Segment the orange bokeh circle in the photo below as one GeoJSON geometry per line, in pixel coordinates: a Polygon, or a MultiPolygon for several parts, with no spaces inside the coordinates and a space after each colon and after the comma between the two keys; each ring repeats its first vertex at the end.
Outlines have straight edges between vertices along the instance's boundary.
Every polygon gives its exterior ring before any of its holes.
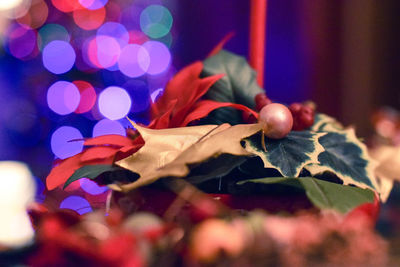
{"type": "Polygon", "coordinates": [[[84,9],[78,9],[73,12],[73,18],[76,24],[81,28],[85,30],[92,30],[96,29],[101,26],[105,19],[106,13],[106,11],[104,7],[99,9],[94,10],[84,9]]]}

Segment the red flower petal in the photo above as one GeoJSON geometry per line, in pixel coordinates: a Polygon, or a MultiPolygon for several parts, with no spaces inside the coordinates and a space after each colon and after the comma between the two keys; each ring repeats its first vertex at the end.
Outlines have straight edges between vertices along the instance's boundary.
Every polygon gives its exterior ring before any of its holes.
{"type": "Polygon", "coordinates": [[[51,173],[47,176],[46,180],[46,184],[49,191],[64,183],[75,171],[81,167],[81,163],[80,158],[82,156],[82,152],[72,157],[68,158],[63,161],[58,165],[52,168],[51,173]]]}
{"type": "Polygon", "coordinates": [[[116,161],[121,160],[129,156],[130,156],[137,151],[143,146],[144,142],[144,140],[142,143],[133,145],[131,146],[121,148],[116,155],[115,160],[116,161]]]}
{"type": "Polygon", "coordinates": [[[87,146],[107,145],[112,145],[121,147],[125,146],[129,146],[132,145],[132,140],[129,138],[119,135],[112,134],[108,135],[105,135],[92,138],[88,139],[85,140],[84,145],[87,146]]]}
{"type": "Polygon", "coordinates": [[[88,149],[83,152],[81,158],[81,162],[91,161],[101,159],[112,157],[119,151],[119,149],[114,147],[108,146],[96,146],[98,147],[93,147],[88,149]]]}
{"type": "Polygon", "coordinates": [[[169,104],[169,105],[166,111],[159,117],[153,119],[149,125],[148,128],[155,129],[162,129],[169,128],[170,124],[170,118],[173,111],[177,103],[177,99],[173,99],[169,104]]]}
{"type": "Polygon", "coordinates": [[[208,55],[207,57],[209,57],[213,56],[219,52],[225,45],[235,34],[234,32],[230,32],[218,43],[208,55]]]}
{"type": "Polygon", "coordinates": [[[88,152],[86,151],[90,150],[94,148],[89,148],[89,149],[74,156],[66,159],[62,161],[59,165],[53,167],[50,173],[46,179],[46,185],[48,190],[52,190],[61,185],[65,183],[68,179],[75,171],[83,166],[87,165],[104,164],[113,164],[113,157],[101,159],[94,160],[89,162],[88,161],[84,162],[81,161],[82,154],[88,152]]]}
{"type": "Polygon", "coordinates": [[[186,103],[192,97],[190,96],[196,92],[191,90],[195,81],[199,80],[199,76],[203,68],[203,63],[199,61],[192,64],[184,68],[173,77],[167,84],[163,94],[152,107],[152,117],[156,117],[162,114],[168,110],[169,105],[172,100],[178,99],[178,107],[186,103]]]}
{"type": "Polygon", "coordinates": [[[201,80],[195,91],[195,93],[191,95],[191,97],[185,105],[175,113],[171,119],[170,127],[178,127],[180,126],[190,110],[192,109],[196,102],[197,101],[207,92],[212,85],[224,76],[224,74],[218,74],[220,75],[215,75],[207,77],[201,80]]]}
{"type": "Polygon", "coordinates": [[[258,113],[244,105],[231,103],[227,102],[219,102],[211,100],[203,100],[196,103],[196,104],[193,109],[186,117],[182,124],[179,126],[185,126],[191,122],[205,117],[206,116],[212,111],[219,108],[224,107],[231,107],[251,113],[254,117],[258,119],[258,113]]]}

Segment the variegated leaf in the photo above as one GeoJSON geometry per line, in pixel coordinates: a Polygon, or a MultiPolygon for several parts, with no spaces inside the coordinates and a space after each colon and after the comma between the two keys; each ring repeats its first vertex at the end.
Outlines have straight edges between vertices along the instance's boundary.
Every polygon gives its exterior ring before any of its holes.
{"type": "Polygon", "coordinates": [[[328,171],[333,173],[346,184],[352,184],[364,188],[370,188],[377,191],[379,188],[374,173],[374,165],[373,161],[369,156],[365,145],[356,137],[353,129],[349,129],[335,132],[329,132],[325,135],[319,137],[319,142],[323,147],[325,151],[319,154],[318,159],[319,163],[307,165],[305,167],[313,176],[328,171]]]}
{"type": "Polygon", "coordinates": [[[304,166],[311,164],[318,164],[318,155],[323,151],[323,147],[319,144],[318,139],[321,136],[325,134],[307,131],[292,131],[284,139],[266,139],[265,143],[266,147],[266,152],[263,148],[262,143],[262,134],[260,133],[244,139],[245,145],[245,149],[251,153],[257,155],[263,160],[265,168],[275,168],[285,177],[297,177],[300,173],[304,166]]]}

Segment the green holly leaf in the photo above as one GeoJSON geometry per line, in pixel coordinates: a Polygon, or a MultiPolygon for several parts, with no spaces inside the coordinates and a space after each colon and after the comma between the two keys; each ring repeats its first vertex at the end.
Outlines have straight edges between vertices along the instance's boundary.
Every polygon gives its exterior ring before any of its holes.
{"type": "MultiPolygon", "coordinates": [[[[255,103],[254,98],[257,94],[265,92],[262,88],[258,86],[256,79],[256,73],[250,66],[245,58],[229,52],[225,50],[222,50],[214,56],[207,58],[204,62],[204,67],[201,75],[204,77],[211,76],[217,74],[225,74],[225,76],[217,81],[208,91],[205,95],[205,98],[221,102],[228,102],[241,104],[253,109],[255,108],[255,103]]],[[[220,109],[213,111],[207,118],[204,123],[207,124],[216,124],[229,123],[232,125],[242,123],[242,119],[241,112],[231,108],[220,108],[220,109]]]]}
{"type": "Polygon", "coordinates": [[[318,139],[324,133],[319,133],[307,131],[291,131],[285,138],[279,139],[265,139],[266,152],[262,146],[262,132],[244,139],[245,149],[249,152],[258,156],[263,160],[265,168],[275,168],[285,177],[297,177],[300,173],[304,166],[318,163],[318,155],[323,151],[323,147],[319,144],[318,139]]]}
{"type": "Polygon", "coordinates": [[[323,210],[334,210],[343,214],[348,212],[360,205],[367,203],[374,203],[374,194],[371,190],[345,185],[338,184],[310,177],[293,178],[277,177],[272,178],[252,179],[238,182],[237,185],[242,185],[242,186],[254,184],[256,186],[260,189],[260,186],[265,186],[277,184],[304,190],[309,200],[317,207],[323,210]]]}
{"type": "Polygon", "coordinates": [[[319,137],[319,142],[325,150],[318,155],[319,164],[314,163],[304,167],[313,175],[316,175],[328,171],[333,173],[346,184],[352,184],[364,188],[370,188],[376,190],[379,188],[374,174],[374,165],[371,158],[369,156],[365,145],[356,137],[353,129],[344,130],[333,132],[329,132],[325,135],[319,137]]]}
{"type": "Polygon", "coordinates": [[[73,175],[68,179],[64,185],[64,189],[73,182],[78,180],[82,178],[94,179],[103,174],[107,172],[120,171],[124,169],[114,165],[110,165],[98,164],[96,165],[87,165],[82,167],[75,171],[73,175]]]}

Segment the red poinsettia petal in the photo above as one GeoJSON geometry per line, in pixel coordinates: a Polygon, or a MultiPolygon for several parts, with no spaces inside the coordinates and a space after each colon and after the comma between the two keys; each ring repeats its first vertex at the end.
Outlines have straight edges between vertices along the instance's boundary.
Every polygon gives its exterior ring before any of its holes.
{"type": "Polygon", "coordinates": [[[188,111],[192,109],[196,102],[197,101],[207,92],[212,85],[224,76],[224,74],[218,74],[220,75],[216,75],[210,76],[200,80],[198,85],[195,91],[196,93],[192,95],[191,99],[182,107],[176,111],[176,113],[172,115],[171,122],[171,127],[177,127],[180,125],[187,115],[188,111]]]}
{"type": "Polygon", "coordinates": [[[81,157],[81,161],[84,162],[102,159],[113,157],[119,150],[119,149],[114,147],[108,146],[96,146],[98,147],[93,147],[84,151],[81,157]]]}
{"type": "Polygon", "coordinates": [[[177,99],[173,99],[169,104],[169,105],[166,111],[158,117],[153,119],[149,125],[148,128],[155,129],[162,129],[169,128],[170,124],[170,118],[173,111],[176,105],[178,100],[177,99]]]}
{"type": "Polygon", "coordinates": [[[230,32],[218,43],[208,55],[207,57],[210,57],[216,55],[225,45],[235,34],[234,32],[230,32]]]}
{"type": "Polygon", "coordinates": [[[72,157],[68,158],[64,160],[58,165],[52,168],[50,173],[46,179],[46,185],[48,190],[52,190],[61,185],[65,183],[72,174],[78,169],[86,165],[107,164],[113,164],[114,156],[106,158],[96,159],[91,161],[87,161],[83,162],[81,159],[82,155],[93,148],[90,148],[72,157]]]}
{"type": "Polygon", "coordinates": [[[195,102],[201,98],[210,88],[215,83],[223,77],[226,75],[224,74],[219,74],[211,76],[201,79],[201,82],[197,89],[196,94],[195,94],[193,99],[190,100],[194,102],[195,102]]]}
{"type": "Polygon", "coordinates": [[[80,153],[72,157],[68,158],[63,161],[58,165],[52,168],[52,169],[49,175],[47,176],[46,181],[46,185],[49,191],[50,190],[54,189],[58,186],[64,183],[75,171],[81,167],[81,163],[80,159],[82,155],[82,153],[80,153]]]}
{"type": "Polygon", "coordinates": [[[175,75],[167,84],[163,94],[152,106],[152,116],[155,117],[159,116],[167,110],[171,101],[175,99],[179,99],[179,104],[186,103],[189,98],[190,100],[191,94],[196,93],[190,90],[193,86],[194,81],[198,80],[201,72],[203,68],[203,63],[199,61],[192,64],[184,68],[175,75]]]}
{"type": "Polygon", "coordinates": [[[133,151],[137,150],[136,151],[144,145],[142,144],[137,144],[135,145],[124,147],[118,150],[118,152],[126,153],[129,152],[133,151]]]}
{"type": "Polygon", "coordinates": [[[211,100],[203,100],[198,102],[192,110],[186,117],[182,124],[180,126],[182,127],[187,125],[191,122],[205,117],[212,111],[219,108],[224,107],[230,107],[234,108],[251,113],[254,117],[258,119],[258,113],[244,105],[226,102],[219,102],[211,100]]]}
{"type": "Polygon", "coordinates": [[[132,145],[132,140],[129,138],[124,136],[112,134],[108,135],[105,135],[92,138],[88,139],[85,140],[84,145],[88,146],[109,145],[118,146],[120,147],[132,145]]]}
{"type": "Polygon", "coordinates": [[[120,149],[116,155],[115,160],[116,161],[121,160],[129,156],[130,156],[136,152],[143,146],[144,142],[143,140],[143,143],[139,144],[136,144],[128,147],[124,147],[120,149]]]}

